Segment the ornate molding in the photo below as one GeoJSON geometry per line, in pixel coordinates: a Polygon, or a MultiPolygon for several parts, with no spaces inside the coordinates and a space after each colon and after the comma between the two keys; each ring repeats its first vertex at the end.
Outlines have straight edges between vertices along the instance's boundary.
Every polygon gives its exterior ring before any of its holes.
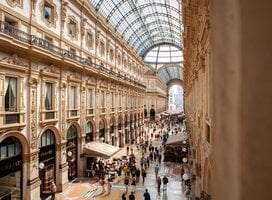
{"type": "Polygon", "coordinates": [[[62,0],[61,5],[61,16],[62,28],[64,28],[64,26],[67,14],[67,10],[68,2],[67,2],[63,0],[62,0]]]}
{"type": "Polygon", "coordinates": [[[95,37],[95,42],[97,49],[100,43],[100,37],[101,31],[100,30],[96,30],[95,37]]]}
{"type": "Polygon", "coordinates": [[[13,7],[18,7],[22,9],[23,9],[23,0],[6,0],[7,4],[12,7],[15,8],[13,7]]]}
{"type": "Polygon", "coordinates": [[[53,27],[56,28],[56,22],[58,18],[57,10],[56,5],[57,4],[54,4],[53,0],[45,0],[40,2],[39,7],[41,15],[41,19],[49,28],[53,27]],[[48,3],[53,9],[53,13],[52,11],[53,16],[53,20],[50,22],[49,20],[45,19],[44,14],[44,9],[45,3],[48,3]]]}
{"type": "Polygon", "coordinates": [[[87,19],[86,18],[82,18],[81,21],[80,27],[81,35],[83,38],[85,36],[85,32],[86,24],[87,19]]]}
{"type": "MultiPolygon", "coordinates": [[[[31,145],[30,143],[31,149],[35,149],[37,146],[37,119],[36,115],[37,111],[36,107],[37,97],[36,99],[37,93],[37,89],[35,88],[31,88],[31,104],[30,121],[31,138],[31,145]]],[[[32,78],[31,81],[36,80],[32,78]]]]}
{"type": "Polygon", "coordinates": [[[23,62],[18,56],[17,54],[13,54],[12,56],[2,58],[0,61],[8,64],[19,65],[19,66],[28,67],[28,65],[23,62]]]}
{"type": "Polygon", "coordinates": [[[77,40],[78,38],[79,30],[78,26],[78,22],[74,16],[70,15],[69,15],[67,23],[68,36],[73,40],[77,40]],[[73,31],[75,31],[73,35],[70,31],[70,26],[72,21],[75,25],[75,30],[73,31]]]}

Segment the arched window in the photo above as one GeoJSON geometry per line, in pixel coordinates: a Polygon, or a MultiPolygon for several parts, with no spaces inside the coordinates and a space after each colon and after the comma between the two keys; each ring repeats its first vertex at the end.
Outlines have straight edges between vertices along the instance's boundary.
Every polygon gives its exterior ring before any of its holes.
{"type": "Polygon", "coordinates": [[[17,138],[13,137],[8,137],[10,138],[6,138],[3,142],[1,142],[0,146],[1,156],[0,160],[1,160],[12,157],[16,156],[21,154],[21,144],[18,140],[17,138]]]}
{"type": "Polygon", "coordinates": [[[42,147],[51,145],[55,143],[55,139],[53,131],[49,129],[47,129],[42,135],[40,142],[40,147],[42,147]]]}

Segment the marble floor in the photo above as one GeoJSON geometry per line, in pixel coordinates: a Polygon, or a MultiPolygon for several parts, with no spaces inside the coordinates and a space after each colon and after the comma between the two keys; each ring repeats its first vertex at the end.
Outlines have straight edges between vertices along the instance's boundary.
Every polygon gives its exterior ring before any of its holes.
{"type": "MultiPolygon", "coordinates": [[[[167,162],[163,162],[159,163],[159,176],[163,176],[165,175],[168,177],[169,181],[167,185],[167,190],[163,191],[161,185],[161,190],[159,194],[157,191],[157,185],[155,179],[155,175],[154,168],[157,162],[151,161],[148,169],[147,170],[147,175],[144,185],[141,176],[139,182],[136,186],[135,199],[139,200],[143,199],[143,194],[146,188],[149,192],[152,200],[185,200],[189,199],[183,194],[183,191],[180,174],[181,170],[181,164],[167,162]]],[[[116,178],[112,183],[112,189],[109,195],[107,191],[102,193],[102,189],[97,180],[84,178],[78,179],[71,183],[70,183],[66,190],[61,193],[58,193],[56,196],[58,200],[85,200],[89,199],[104,200],[117,200],[121,199],[122,194],[127,190],[124,184],[124,174],[120,178],[116,178]]],[[[135,146],[132,146],[136,157],[136,163],[139,167],[140,157],[142,154],[142,150],[137,150],[135,146]]],[[[134,190],[132,186],[128,186],[128,191],[126,195],[127,199],[132,190],[134,190]]],[[[156,146],[162,145],[161,144],[160,140],[153,140],[153,145],[156,146]]],[[[126,148],[125,148],[117,153],[121,155],[126,155],[126,148]]]]}

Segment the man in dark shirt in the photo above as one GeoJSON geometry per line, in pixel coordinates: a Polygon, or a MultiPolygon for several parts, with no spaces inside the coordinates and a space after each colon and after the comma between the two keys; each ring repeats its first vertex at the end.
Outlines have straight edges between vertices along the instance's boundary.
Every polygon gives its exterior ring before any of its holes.
{"type": "Polygon", "coordinates": [[[129,196],[129,200],[135,200],[135,197],[132,191],[131,194],[129,196]]]}
{"type": "Polygon", "coordinates": [[[145,200],[151,200],[150,195],[148,191],[148,189],[146,189],[144,195],[143,193],[144,199],[145,200]]]}

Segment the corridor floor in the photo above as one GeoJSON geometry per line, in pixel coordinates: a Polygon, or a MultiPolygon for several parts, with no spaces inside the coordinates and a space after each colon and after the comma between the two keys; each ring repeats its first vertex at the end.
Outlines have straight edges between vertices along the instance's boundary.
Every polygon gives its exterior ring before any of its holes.
{"type": "MultiPolygon", "coordinates": [[[[168,162],[161,162],[159,165],[160,168],[159,173],[160,178],[165,175],[168,177],[169,181],[167,185],[167,190],[163,191],[161,185],[161,190],[159,194],[157,191],[157,184],[156,184],[154,168],[156,164],[156,161],[151,161],[148,169],[147,170],[147,175],[144,185],[141,176],[139,182],[136,186],[135,199],[139,200],[143,199],[143,194],[146,188],[149,192],[152,200],[186,200],[188,199],[183,193],[180,174],[181,174],[181,164],[172,163],[168,162]]],[[[120,177],[120,181],[118,177],[112,182],[112,189],[109,195],[107,191],[103,193],[102,191],[102,187],[99,185],[98,180],[86,179],[82,178],[70,183],[67,189],[61,193],[57,194],[57,200],[85,200],[89,199],[104,200],[121,200],[121,196],[126,190],[124,183],[124,174],[120,177]]],[[[136,161],[139,167],[140,157],[143,151],[137,150],[135,146],[132,146],[136,157],[136,161]]],[[[128,200],[129,195],[133,189],[133,187],[129,185],[128,187],[128,191],[126,195],[127,199],[128,200]]],[[[120,155],[126,155],[126,148],[124,148],[117,153],[120,155]]],[[[155,146],[160,146],[161,142],[159,141],[153,140],[152,144],[155,146]]]]}

